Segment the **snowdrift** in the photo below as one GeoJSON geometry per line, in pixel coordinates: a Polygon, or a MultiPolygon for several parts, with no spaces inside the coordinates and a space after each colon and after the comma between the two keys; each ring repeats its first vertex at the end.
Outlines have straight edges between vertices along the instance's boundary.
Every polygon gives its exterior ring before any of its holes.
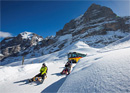
{"type": "Polygon", "coordinates": [[[130,92],[130,48],[129,37],[127,38],[126,36],[126,38],[119,40],[119,41],[112,44],[111,43],[111,48],[109,45],[109,49],[113,49],[111,51],[103,52],[100,50],[100,52],[102,52],[92,56],[86,57],[80,60],[73,70],[72,72],[65,81],[63,85],[59,88],[58,92],[60,93],[64,92],[68,93],[67,92],[88,93],[125,93],[130,92]],[[116,47],[116,49],[114,51],[113,45],[117,46],[116,47]],[[123,43],[123,47],[122,45],[123,43]],[[125,47],[126,46],[128,47],[125,47]]]}
{"type": "Polygon", "coordinates": [[[90,55],[96,54],[99,49],[93,48],[81,41],[77,41],[79,42],[76,42],[70,45],[64,49],[59,52],[60,55],[67,55],[67,53],[72,52],[76,52],[85,54],[90,55]]]}

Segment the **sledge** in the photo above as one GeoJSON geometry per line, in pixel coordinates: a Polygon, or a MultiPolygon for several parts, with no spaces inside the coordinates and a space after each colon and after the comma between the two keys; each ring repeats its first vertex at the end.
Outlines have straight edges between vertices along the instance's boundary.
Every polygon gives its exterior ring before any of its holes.
{"type": "Polygon", "coordinates": [[[41,78],[43,77],[37,77],[29,79],[28,80],[29,83],[33,82],[37,82],[37,81],[41,83],[43,83],[43,82],[47,77],[46,75],[44,79],[41,78]]]}
{"type": "Polygon", "coordinates": [[[60,74],[63,75],[68,75],[68,70],[66,68],[64,69],[63,70],[60,74]]]}

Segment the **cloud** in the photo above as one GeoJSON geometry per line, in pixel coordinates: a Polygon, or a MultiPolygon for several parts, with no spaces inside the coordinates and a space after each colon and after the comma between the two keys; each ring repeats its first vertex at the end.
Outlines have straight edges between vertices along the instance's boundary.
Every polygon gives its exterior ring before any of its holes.
{"type": "Polygon", "coordinates": [[[7,32],[4,32],[0,31],[0,38],[11,37],[12,37],[11,33],[7,32]]]}

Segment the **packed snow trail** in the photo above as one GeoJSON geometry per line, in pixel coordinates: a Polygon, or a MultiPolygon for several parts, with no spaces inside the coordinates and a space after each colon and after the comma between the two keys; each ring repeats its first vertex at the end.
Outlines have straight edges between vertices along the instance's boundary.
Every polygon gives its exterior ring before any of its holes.
{"type": "MultiPolygon", "coordinates": [[[[46,92],[47,89],[45,88],[52,89],[48,91],[51,92],[57,92],[57,91],[60,86],[59,84],[62,84],[64,82],[65,78],[65,76],[64,75],[60,75],[60,72],[58,71],[62,71],[64,64],[62,63],[48,63],[47,65],[49,69],[48,68],[48,72],[47,77],[43,83],[44,84],[41,84],[38,82],[27,83],[27,79],[31,78],[37,74],[39,73],[40,67],[43,65],[41,64],[35,64],[29,65],[30,69],[31,70],[26,70],[26,68],[28,65],[21,67],[23,66],[19,66],[18,68],[22,68],[20,69],[24,71],[20,71],[16,74],[16,73],[10,77],[6,77],[2,83],[1,81],[0,88],[1,93],[37,93],[44,92],[44,88],[46,92]],[[54,84],[58,86],[53,86],[53,88],[51,84],[54,84]],[[16,75],[16,77],[14,76],[16,75]]],[[[13,69],[13,67],[8,68],[11,69],[13,69]]],[[[18,69],[14,69],[14,71],[16,70],[18,69]]]]}

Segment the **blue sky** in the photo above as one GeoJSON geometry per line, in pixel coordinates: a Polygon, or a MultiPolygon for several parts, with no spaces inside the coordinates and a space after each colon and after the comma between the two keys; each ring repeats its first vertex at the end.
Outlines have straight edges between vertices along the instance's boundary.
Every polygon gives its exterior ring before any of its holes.
{"type": "MultiPolygon", "coordinates": [[[[109,0],[105,1],[101,0],[93,1],[94,0],[91,0],[87,1],[2,1],[1,4],[1,25],[0,32],[4,33],[5,32],[9,34],[11,35],[9,36],[16,36],[20,33],[26,31],[33,32],[44,37],[44,38],[48,36],[55,35],[57,31],[58,31],[63,28],[64,25],[71,20],[85,13],[85,12],[92,3],[95,3],[100,5],[109,7],[119,16],[130,16],[130,1],[128,0],[109,0]]],[[[1,34],[0,37],[1,39],[1,34]]]]}

